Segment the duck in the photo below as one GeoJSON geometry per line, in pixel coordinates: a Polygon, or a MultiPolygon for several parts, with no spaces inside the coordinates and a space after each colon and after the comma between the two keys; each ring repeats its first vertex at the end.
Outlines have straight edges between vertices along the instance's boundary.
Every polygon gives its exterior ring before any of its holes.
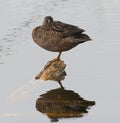
{"type": "Polygon", "coordinates": [[[59,53],[56,59],[59,60],[62,52],[70,50],[75,47],[79,44],[86,42],[91,40],[91,39],[88,35],[84,33],[85,31],[84,29],[80,28],[77,26],[61,22],[62,21],[57,21],[53,19],[54,18],[50,16],[46,16],[43,21],[43,23],[39,26],[35,27],[32,32],[32,37],[34,42],[44,49],[50,51],[54,52],[58,52],[59,53]]]}

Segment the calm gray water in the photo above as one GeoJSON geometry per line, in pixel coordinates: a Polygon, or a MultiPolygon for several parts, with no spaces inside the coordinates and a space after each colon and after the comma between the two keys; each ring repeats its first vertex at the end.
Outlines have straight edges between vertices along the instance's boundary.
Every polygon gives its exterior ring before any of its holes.
{"type": "Polygon", "coordinates": [[[49,91],[59,88],[59,86],[56,82],[50,81],[37,81],[33,79],[43,68],[47,61],[52,59],[57,56],[57,53],[49,52],[37,46],[32,40],[31,36],[31,32],[33,28],[41,23],[43,19],[46,15],[51,15],[57,20],[72,24],[77,25],[85,29],[87,34],[93,39],[93,41],[84,43],[69,51],[62,54],[62,59],[67,65],[66,69],[67,75],[66,79],[62,83],[66,90],[71,90],[86,100],[91,101],[95,101],[96,104],[89,109],[87,109],[88,113],[84,114],[84,117],[72,118],[62,118],[57,122],[64,123],[68,122],[73,123],[80,123],[78,122],[87,123],[120,123],[120,110],[119,106],[120,102],[120,34],[119,36],[120,28],[120,0],[97,0],[99,1],[93,0],[62,0],[58,1],[54,0],[34,0],[35,1],[29,0],[19,0],[16,2],[15,0],[7,1],[8,0],[0,1],[0,17],[1,21],[0,26],[1,26],[0,33],[0,123],[16,123],[26,122],[31,123],[35,122],[38,123],[42,122],[49,123],[50,119],[46,115],[39,112],[36,108],[36,103],[40,95],[44,94],[49,91]]]}

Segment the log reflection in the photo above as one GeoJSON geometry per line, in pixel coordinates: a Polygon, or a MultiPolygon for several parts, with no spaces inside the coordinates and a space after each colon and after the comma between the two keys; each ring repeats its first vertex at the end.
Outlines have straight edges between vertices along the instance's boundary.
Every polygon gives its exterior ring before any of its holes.
{"type": "Polygon", "coordinates": [[[84,114],[88,113],[88,111],[89,107],[95,105],[95,101],[89,101],[85,100],[79,95],[73,91],[71,90],[66,90],[63,88],[57,88],[59,89],[55,89],[47,92],[47,93],[40,95],[40,98],[37,99],[36,104],[36,109],[42,113],[46,114],[51,120],[52,122],[57,121],[61,118],[65,118],[80,117],[84,116],[84,114]]]}

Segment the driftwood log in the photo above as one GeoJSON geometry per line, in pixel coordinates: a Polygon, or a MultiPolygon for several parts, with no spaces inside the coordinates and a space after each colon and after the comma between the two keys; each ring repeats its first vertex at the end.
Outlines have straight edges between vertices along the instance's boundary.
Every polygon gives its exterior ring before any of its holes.
{"type": "Polygon", "coordinates": [[[64,61],[55,59],[54,59],[50,61],[44,66],[44,68],[35,78],[35,79],[46,80],[44,81],[51,80],[59,82],[60,86],[62,87],[61,81],[65,79],[66,74],[65,70],[66,64],[64,64],[64,61]]]}

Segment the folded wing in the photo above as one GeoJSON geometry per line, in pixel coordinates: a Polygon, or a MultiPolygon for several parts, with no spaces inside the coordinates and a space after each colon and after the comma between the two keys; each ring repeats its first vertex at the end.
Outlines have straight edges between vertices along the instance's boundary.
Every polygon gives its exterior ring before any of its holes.
{"type": "Polygon", "coordinates": [[[85,31],[85,30],[82,29],[76,26],[68,24],[63,23],[59,21],[55,21],[53,25],[52,26],[52,30],[58,32],[60,32],[61,33],[63,38],[71,36],[77,33],[78,34],[79,32],[79,34],[85,31]]]}

